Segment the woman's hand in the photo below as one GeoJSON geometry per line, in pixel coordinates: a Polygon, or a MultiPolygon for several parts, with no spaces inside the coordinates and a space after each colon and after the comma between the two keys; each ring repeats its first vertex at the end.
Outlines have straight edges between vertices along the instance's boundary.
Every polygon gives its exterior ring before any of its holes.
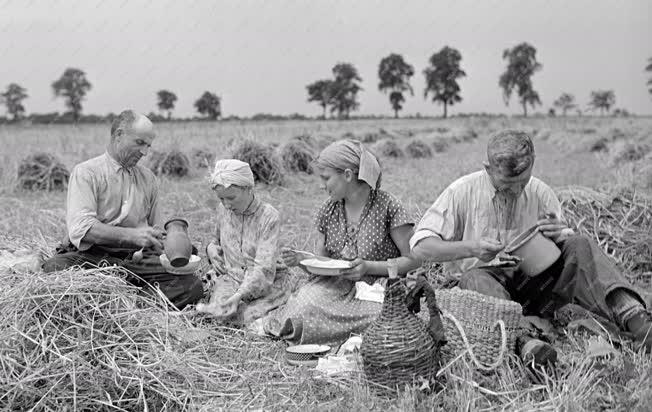
{"type": "Polygon", "coordinates": [[[558,242],[562,240],[562,236],[567,232],[568,226],[562,221],[553,213],[546,213],[546,215],[539,220],[537,222],[538,229],[542,234],[555,242],[558,242]]]}
{"type": "Polygon", "coordinates": [[[344,272],[341,277],[348,280],[353,281],[359,281],[363,276],[367,274],[368,267],[366,262],[362,258],[357,258],[351,262],[351,268],[344,272]]]}
{"type": "Polygon", "coordinates": [[[201,303],[196,306],[197,311],[202,312],[208,313],[218,318],[225,319],[231,317],[237,313],[238,307],[242,297],[241,293],[236,292],[233,296],[223,301],[214,301],[208,304],[203,304],[201,303]]]}
{"type": "Polygon", "coordinates": [[[307,253],[303,253],[289,248],[281,248],[281,258],[283,262],[287,267],[291,267],[298,266],[302,260],[310,258],[315,256],[307,253]]]}
{"type": "Polygon", "coordinates": [[[224,264],[222,248],[211,241],[206,248],[206,253],[209,261],[211,265],[216,272],[218,276],[223,275],[226,271],[224,264]]]}

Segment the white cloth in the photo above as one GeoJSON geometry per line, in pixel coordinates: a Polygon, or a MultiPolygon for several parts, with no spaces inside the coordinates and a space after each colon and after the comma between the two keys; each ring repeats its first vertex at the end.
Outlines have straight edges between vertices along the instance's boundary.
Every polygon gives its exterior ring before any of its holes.
{"type": "Polygon", "coordinates": [[[372,286],[365,282],[356,282],[355,285],[356,289],[356,293],[355,298],[360,300],[373,301],[371,302],[383,303],[384,297],[385,289],[383,285],[379,283],[374,283],[372,286]]]}
{"type": "Polygon", "coordinates": [[[216,162],[214,170],[209,179],[212,189],[219,185],[227,188],[232,185],[243,187],[254,187],[254,177],[251,169],[248,163],[235,159],[221,159],[216,162]]]}

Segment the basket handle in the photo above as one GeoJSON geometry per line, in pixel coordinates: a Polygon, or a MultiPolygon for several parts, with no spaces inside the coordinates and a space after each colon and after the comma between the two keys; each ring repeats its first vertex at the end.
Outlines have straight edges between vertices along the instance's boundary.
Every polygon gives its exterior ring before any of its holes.
{"type": "Polygon", "coordinates": [[[445,310],[442,315],[453,322],[460,334],[464,343],[466,349],[477,368],[484,371],[492,371],[502,363],[507,349],[507,336],[505,322],[501,319],[496,321],[493,326],[499,325],[501,336],[501,347],[499,355],[495,362],[488,365],[482,364],[475,355],[468,341],[463,327],[453,314],[445,310]]]}
{"type": "Polygon", "coordinates": [[[410,290],[406,296],[406,303],[408,310],[417,314],[420,310],[420,299],[424,294],[429,312],[429,323],[427,328],[429,333],[439,348],[447,343],[445,335],[445,329],[441,317],[441,311],[437,305],[435,292],[424,276],[418,276],[415,287],[410,290]]]}

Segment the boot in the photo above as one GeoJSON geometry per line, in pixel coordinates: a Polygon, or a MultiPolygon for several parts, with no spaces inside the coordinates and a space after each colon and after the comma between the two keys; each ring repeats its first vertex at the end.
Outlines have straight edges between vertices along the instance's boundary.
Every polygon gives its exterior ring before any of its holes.
{"type": "Polygon", "coordinates": [[[643,349],[645,353],[652,353],[652,314],[649,312],[644,310],[639,312],[631,317],[626,323],[627,332],[628,331],[632,333],[637,350],[643,349]]]}
{"type": "Polygon", "coordinates": [[[553,365],[556,363],[558,356],[557,352],[554,347],[550,344],[541,340],[525,336],[517,337],[517,352],[521,359],[526,365],[543,366],[553,365]]]}

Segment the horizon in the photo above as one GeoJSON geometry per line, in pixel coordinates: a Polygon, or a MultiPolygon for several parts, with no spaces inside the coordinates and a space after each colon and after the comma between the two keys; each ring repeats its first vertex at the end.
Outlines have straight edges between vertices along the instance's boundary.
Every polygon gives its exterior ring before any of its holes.
{"type": "Polygon", "coordinates": [[[441,2],[413,1],[396,5],[376,2],[319,1],[307,3],[291,1],[194,2],[188,6],[174,2],[133,1],[119,4],[103,1],[74,1],[60,2],[4,2],[0,19],[0,33],[9,40],[0,52],[0,90],[14,82],[27,89],[26,114],[66,112],[62,99],[54,99],[50,85],[70,66],[84,70],[93,86],[83,104],[84,115],[118,113],[127,106],[143,113],[157,112],[156,91],[168,88],[179,97],[172,116],[180,119],[197,116],[192,103],[207,89],[222,98],[222,116],[250,117],[259,113],[315,117],[321,114],[321,106],[307,102],[306,85],[316,80],[331,77],[331,68],[338,62],[351,62],[361,74],[360,110],[352,113],[355,117],[392,116],[388,96],[378,91],[377,67],[381,59],[391,53],[401,54],[416,71],[410,81],[416,93],[408,96],[400,116],[440,117],[443,107],[423,99],[423,71],[430,55],[446,45],[459,49],[467,77],[460,79],[462,102],[449,107],[449,114],[474,113],[517,115],[522,110],[514,97],[506,107],[497,81],[505,66],[502,51],[524,41],[537,48],[537,59],[544,67],[533,76],[534,89],[539,92],[543,104],[530,112],[545,114],[562,92],[573,93],[579,106],[585,110],[591,90],[610,89],[616,93],[616,106],[638,115],[652,115],[652,98],[645,84],[652,75],[644,70],[652,53],[648,43],[652,35],[652,3],[641,0],[623,3],[576,1],[569,4],[559,1],[531,1],[441,2]]]}

